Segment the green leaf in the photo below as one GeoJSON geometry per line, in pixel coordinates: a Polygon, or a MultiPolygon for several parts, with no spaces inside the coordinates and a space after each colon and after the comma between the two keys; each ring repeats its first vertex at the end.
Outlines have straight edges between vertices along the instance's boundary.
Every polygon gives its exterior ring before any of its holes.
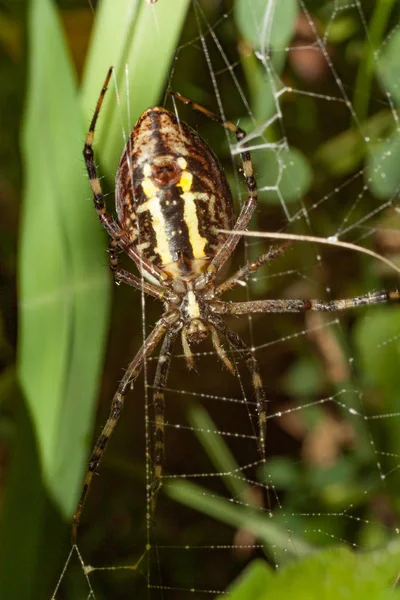
{"type": "Polygon", "coordinates": [[[296,202],[305,195],[310,188],[312,180],[312,170],[304,156],[299,150],[292,148],[287,150],[283,148],[281,152],[260,150],[260,151],[253,153],[253,158],[260,191],[260,199],[270,203],[291,202],[296,202]]]}
{"type": "Polygon", "coordinates": [[[393,397],[392,391],[400,388],[400,373],[398,368],[400,360],[400,340],[395,334],[400,328],[400,312],[394,308],[377,308],[366,317],[358,321],[354,332],[355,340],[361,364],[361,371],[364,375],[366,386],[380,388],[383,392],[385,401],[379,403],[382,414],[392,410],[398,409],[398,398],[393,397]]]}
{"type": "Polygon", "coordinates": [[[319,363],[312,357],[306,357],[300,359],[291,366],[284,380],[284,390],[288,393],[294,396],[304,396],[316,394],[320,391],[323,381],[323,374],[319,363]]]}
{"type": "MultiPolygon", "coordinates": [[[[265,70],[259,62],[253,52],[249,52],[247,47],[239,46],[241,63],[249,90],[250,94],[252,110],[256,124],[262,126],[276,111],[276,106],[273,85],[269,78],[265,77],[265,70]]],[[[248,131],[254,130],[254,123],[249,117],[244,117],[241,121],[241,125],[248,131]],[[247,120],[249,125],[243,125],[247,120]]],[[[271,133],[266,129],[262,132],[267,136],[271,133]]]]}
{"type": "Polygon", "coordinates": [[[91,204],[82,158],[84,129],[74,73],[58,18],[50,0],[34,0],[31,5],[29,25],[31,46],[30,53],[28,101],[22,145],[25,163],[25,197],[23,207],[19,261],[20,313],[19,377],[34,421],[45,485],[63,515],[69,519],[75,507],[92,421],[105,340],[110,287],[104,256],[104,238],[91,204]]]}
{"type": "Polygon", "coordinates": [[[224,440],[222,436],[209,433],[218,430],[208,413],[200,405],[192,404],[188,412],[189,420],[198,438],[212,461],[217,472],[223,473],[222,477],[227,487],[235,498],[251,504],[252,500],[252,491],[244,476],[242,476],[240,468],[238,464],[224,440]]]}
{"type": "MultiPolygon", "coordinates": [[[[392,391],[400,389],[400,372],[399,368],[400,356],[400,340],[396,332],[400,331],[400,312],[395,308],[386,307],[385,309],[377,308],[365,318],[357,322],[354,334],[354,338],[359,358],[360,371],[363,375],[365,388],[372,394],[379,389],[379,394],[374,404],[374,412],[384,415],[398,414],[398,394],[392,391]]],[[[399,481],[397,456],[400,451],[400,433],[397,419],[389,418],[383,421],[382,426],[385,433],[385,443],[386,457],[381,457],[387,466],[385,470],[396,469],[391,476],[392,485],[399,481]]]]}
{"type": "MultiPolygon", "coordinates": [[[[91,41],[86,58],[81,90],[81,99],[85,118],[85,122],[89,123],[93,113],[104,80],[110,66],[123,65],[126,48],[129,44],[134,30],[139,8],[139,2],[132,2],[132,0],[102,0],[96,9],[96,16],[91,35],[91,41]]],[[[101,136],[102,130],[107,128],[108,119],[103,118],[96,127],[96,138],[101,136]]],[[[108,109],[104,107],[102,114],[105,118],[108,109]]],[[[152,9],[147,4],[148,10],[152,9]]]]}
{"type": "Polygon", "coordinates": [[[277,489],[286,489],[291,490],[296,488],[301,483],[301,470],[299,464],[294,459],[282,456],[276,456],[269,459],[259,467],[257,475],[259,480],[273,482],[274,488],[277,489]]]}
{"type": "Polygon", "coordinates": [[[257,50],[264,51],[269,49],[282,51],[286,47],[292,36],[299,12],[299,8],[297,0],[286,0],[283,2],[277,2],[273,0],[254,0],[250,3],[246,0],[236,0],[234,6],[234,17],[239,30],[242,36],[257,50]]]}
{"type": "Polygon", "coordinates": [[[382,83],[383,88],[390,93],[395,103],[400,107],[400,65],[399,61],[400,47],[400,31],[397,30],[394,35],[390,36],[379,57],[377,71],[378,69],[378,75],[382,83]]]}
{"type": "Polygon", "coordinates": [[[370,189],[375,196],[382,199],[391,197],[398,193],[400,186],[400,172],[399,168],[400,154],[400,137],[397,130],[390,136],[383,143],[374,149],[371,153],[367,163],[367,182],[370,189]]]}
{"type": "Polygon", "coordinates": [[[360,122],[364,122],[368,114],[371,87],[376,66],[376,55],[378,48],[380,48],[385,34],[395,0],[377,0],[374,4],[374,9],[368,25],[368,38],[363,45],[362,56],[359,65],[355,86],[353,99],[354,111],[360,122]]]}
{"type": "Polygon", "coordinates": [[[329,19],[329,34],[327,38],[328,42],[332,44],[340,44],[349,39],[357,32],[358,27],[358,23],[356,19],[352,16],[344,16],[340,18],[337,18],[333,21],[329,19]]]}
{"type": "Polygon", "coordinates": [[[232,585],[227,589],[228,598],[231,598],[235,600],[260,600],[265,597],[265,592],[274,576],[271,568],[265,561],[259,560],[254,560],[251,564],[246,567],[243,572],[232,585]]]}
{"type": "Polygon", "coordinates": [[[164,487],[167,494],[175,500],[234,527],[247,530],[259,539],[272,554],[279,553],[281,562],[288,561],[291,557],[308,554],[313,551],[313,547],[292,532],[288,532],[284,527],[275,523],[267,514],[238,503],[233,503],[212,493],[206,489],[184,480],[170,483],[164,487]]]}
{"type": "Polygon", "coordinates": [[[356,553],[345,547],[337,547],[314,555],[296,563],[293,563],[271,576],[266,567],[259,564],[251,565],[248,569],[232,587],[229,599],[236,600],[253,597],[259,600],[285,600],[290,597],[299,600],[349,600],[387,600],[393,597],[393,586],[399,571],[400,547],[397,541],[384,549],[367,553],[356,553]],[[245,595],[247,590],[254,590],[255,595],[245,595]]]}

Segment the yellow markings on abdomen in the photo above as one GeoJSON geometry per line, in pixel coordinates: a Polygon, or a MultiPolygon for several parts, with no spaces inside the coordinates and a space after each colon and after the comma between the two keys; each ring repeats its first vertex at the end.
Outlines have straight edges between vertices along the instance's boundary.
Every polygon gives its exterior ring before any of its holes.
{"type": "Polygon", "coordinates": [[[154,248],[154,252],[159,254],[162,264],[167,264],[173,262],[173,259],[169,247],[166,231],[166,223],[161,208],[160,200],[155,193],[159,190],[149,178],[145,178],[142,183],[142,188],[148,200],[137,207],[137,213],[149,211],[152,221],[152,225],[156,239],[156,247],[154,248]]]}
{"type": "MultiPolygon", "coordinates": [[[[154,252],[158,254],[162,265],[172,265],[174,261],[169,245],[170,241],[167,236],[168,226],[162,210],[160,198],[163,194],[151,177],[152,170],[150,164],[146,163],[143,168],[144,179],[141,184],[146,200],[136,208],[137,214],[149,211],[156,241],[154,252]]],[[[180,196],[182,200],[183,215],[182,224],[185,224],[188,232],[188,241],[191,247],[194,261],[206,258],[205,249],[208,243],[207,239],[200,234],[200,227],[195,200],[203,194],[192,191],[193,183],[193,175],[187,168],[187,161],[181,156],[177,161],[179,166],[182,170],[179,182],[174,185],[182,190],[180,196]]],[[[146,250],[151,244],[144,243],[138,245],[138,250],[146,250]]],[[[174,231],[169,235],[174,236],[178,231],[174,231]]],[[[170,202],[166,201],[165,206],[170,202]]]]}
{"type": "MultiPolygon", "coordinates": [[[[205,250],[208,240],[200,234],[199,225],[195,201],[196,194],[190,191],[192,187],[193,179],[193,174],[183,169],[180,182],[176,185],[182,188],[182,192],[181,197],[184,202],[184,221],[188,229],[189,241],[190,245],[191,245],[194,258],[201,258],[206,256],[205,250]]],[[[186,161],[182,159],[182,167],[184,162],[186,167],[186,161]]]]}
{"type": "Polygon", "coordinates": [[[177,185],[183,189],[181,190],[185,193],[190,191],[192,186],[193,180],[193,176],[190,172],[186,171],[183,171],[179,182],[177,185]]]}
{"type": "Polygon", "coordinates": [[[184,220],[188,230],[189,240],[191,245],[194,258],[201,258],[206,256],[205,250],[208,240],[200,234],[199,227],[199,223],[197,215],[195,200],[195,194],[191,192],[184,192],[181,196],[184,201],[184,220]]]}
{"type": "Polygon", "coordinates": [[[144,193],[149,200],[153,199],[157,194],[158,188],[154,184],[151,179],[147,178],[145,178],[142,183],[142,188],[144,193]]]}

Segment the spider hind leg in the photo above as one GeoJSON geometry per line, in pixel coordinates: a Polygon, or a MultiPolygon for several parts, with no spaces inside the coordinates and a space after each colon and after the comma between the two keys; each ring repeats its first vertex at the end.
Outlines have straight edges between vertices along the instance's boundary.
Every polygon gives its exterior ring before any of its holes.
{"type": "Polygon", "coordinates": [[[248,370],[251,376],[252,384],[256,398],[259,429],[259,448],[262,458],[265,459],[265,445],[266,435],[267,413],[267,402],[264,391],[258,363],[253,352],[234,331],[227,326],[222,319],[214,315],[212,321],[216,329],[223,334],[233,348],[243,357],[248,370]]]}
{"type": "Polygon", "coordinates": [[[165,428],[165,398],[164,391],[167,382],[171,361],[174,344],[181,328],[180,323],[178,326],[168,331],[164,338],[158,360],[154,382],[153,404],[154,410],[154,435],[153,458],[153,469],[152,480],[150,486],[150,508],[151,516],[154,517],[158,494],[162,484],[163,467],[165,452],[164,438],[165,428]]]}

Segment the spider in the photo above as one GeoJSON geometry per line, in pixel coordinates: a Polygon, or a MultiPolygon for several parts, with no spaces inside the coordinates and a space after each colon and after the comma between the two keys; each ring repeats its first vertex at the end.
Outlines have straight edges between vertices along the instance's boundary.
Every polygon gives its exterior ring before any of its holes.
{"type": "Polygon", "coordinates": [[[110,237],[109,261],[115,280],[141,290],[164,303],[164,312],[128,366],[113,398],[108,419],[92,452],[77,509],[73,519],[72,538],[76,541],[77,529],[92,478],[122,411],[126,394],[141,372],[145,361],[163,338],[155,375],[154,388],[155,435],[153,451],[154,469],[152,487],[154,500],[161,485],[164,451],[164,395],[174,344],[180,333],[185,359],[189,368],[193,368],[194,362],[191,347],[209,336],[217,355],[231,372],[235,370],[221,343],[221,337],[225,338],[244,360],[250,373],[257,404],[260,449],[263,457],[267,416],[266,401],[257,360],[252,352],[235,332],[225,324],[222,315],[247,315],[253,313],[297,313],[307,311],[335,311],[382,302],[400,300],[400,292],[372,292],[356,297],[331,301],[292,299],[274,299],[240,302],[220,301],[221,295],[245,280],[261,266],[282,254],[288,245],[274,247],[254,261],[249,262],[223,282],[217,283],[217,278],[222,268],[235,249],[241,236],[220,230],[241,231],[246,229],[257,205],[257,187],[250,154],[246,148],[244,131],[229,121],[225,121],[190,99],[173,92],[172,96],[215,121],[234,134],[239,145],[247,196],[238,218],[234,220],[232,195],[223,170],[210,148],[192,129],[163,107],[148,108],[141,116],[132,131],[122,154],[116,176],[116,208],[119,223],[107,213],[94,159],[93,140],[96,123],[112,72],[111,67],[100,94],[84,147],[84,157],[93,194],[95,208],[101,223],[110,237]],[[142,277],[137,277],[119,266],[118,249],[125,252],[134,262],[142,277]]]}

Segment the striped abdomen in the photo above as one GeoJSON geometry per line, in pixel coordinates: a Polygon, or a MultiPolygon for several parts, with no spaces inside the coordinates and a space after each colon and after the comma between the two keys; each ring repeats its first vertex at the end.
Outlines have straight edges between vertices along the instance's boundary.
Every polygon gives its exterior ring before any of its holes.
{"type": "Polygon", "coordinates": [[[154,107],[145,111],[137,122],[123,151],[116,177],[116,204],[119,220],[140,253],[173,277],[191,279],[199,275],[216,254],[226,239],[226,234],[217,233],[219,229],[231,229],[233,225],[233,209],[231,193],[221,166],[212,151],[202,139],[184,123],[178,122],[176,116],[162,107],[154,107]]]}

